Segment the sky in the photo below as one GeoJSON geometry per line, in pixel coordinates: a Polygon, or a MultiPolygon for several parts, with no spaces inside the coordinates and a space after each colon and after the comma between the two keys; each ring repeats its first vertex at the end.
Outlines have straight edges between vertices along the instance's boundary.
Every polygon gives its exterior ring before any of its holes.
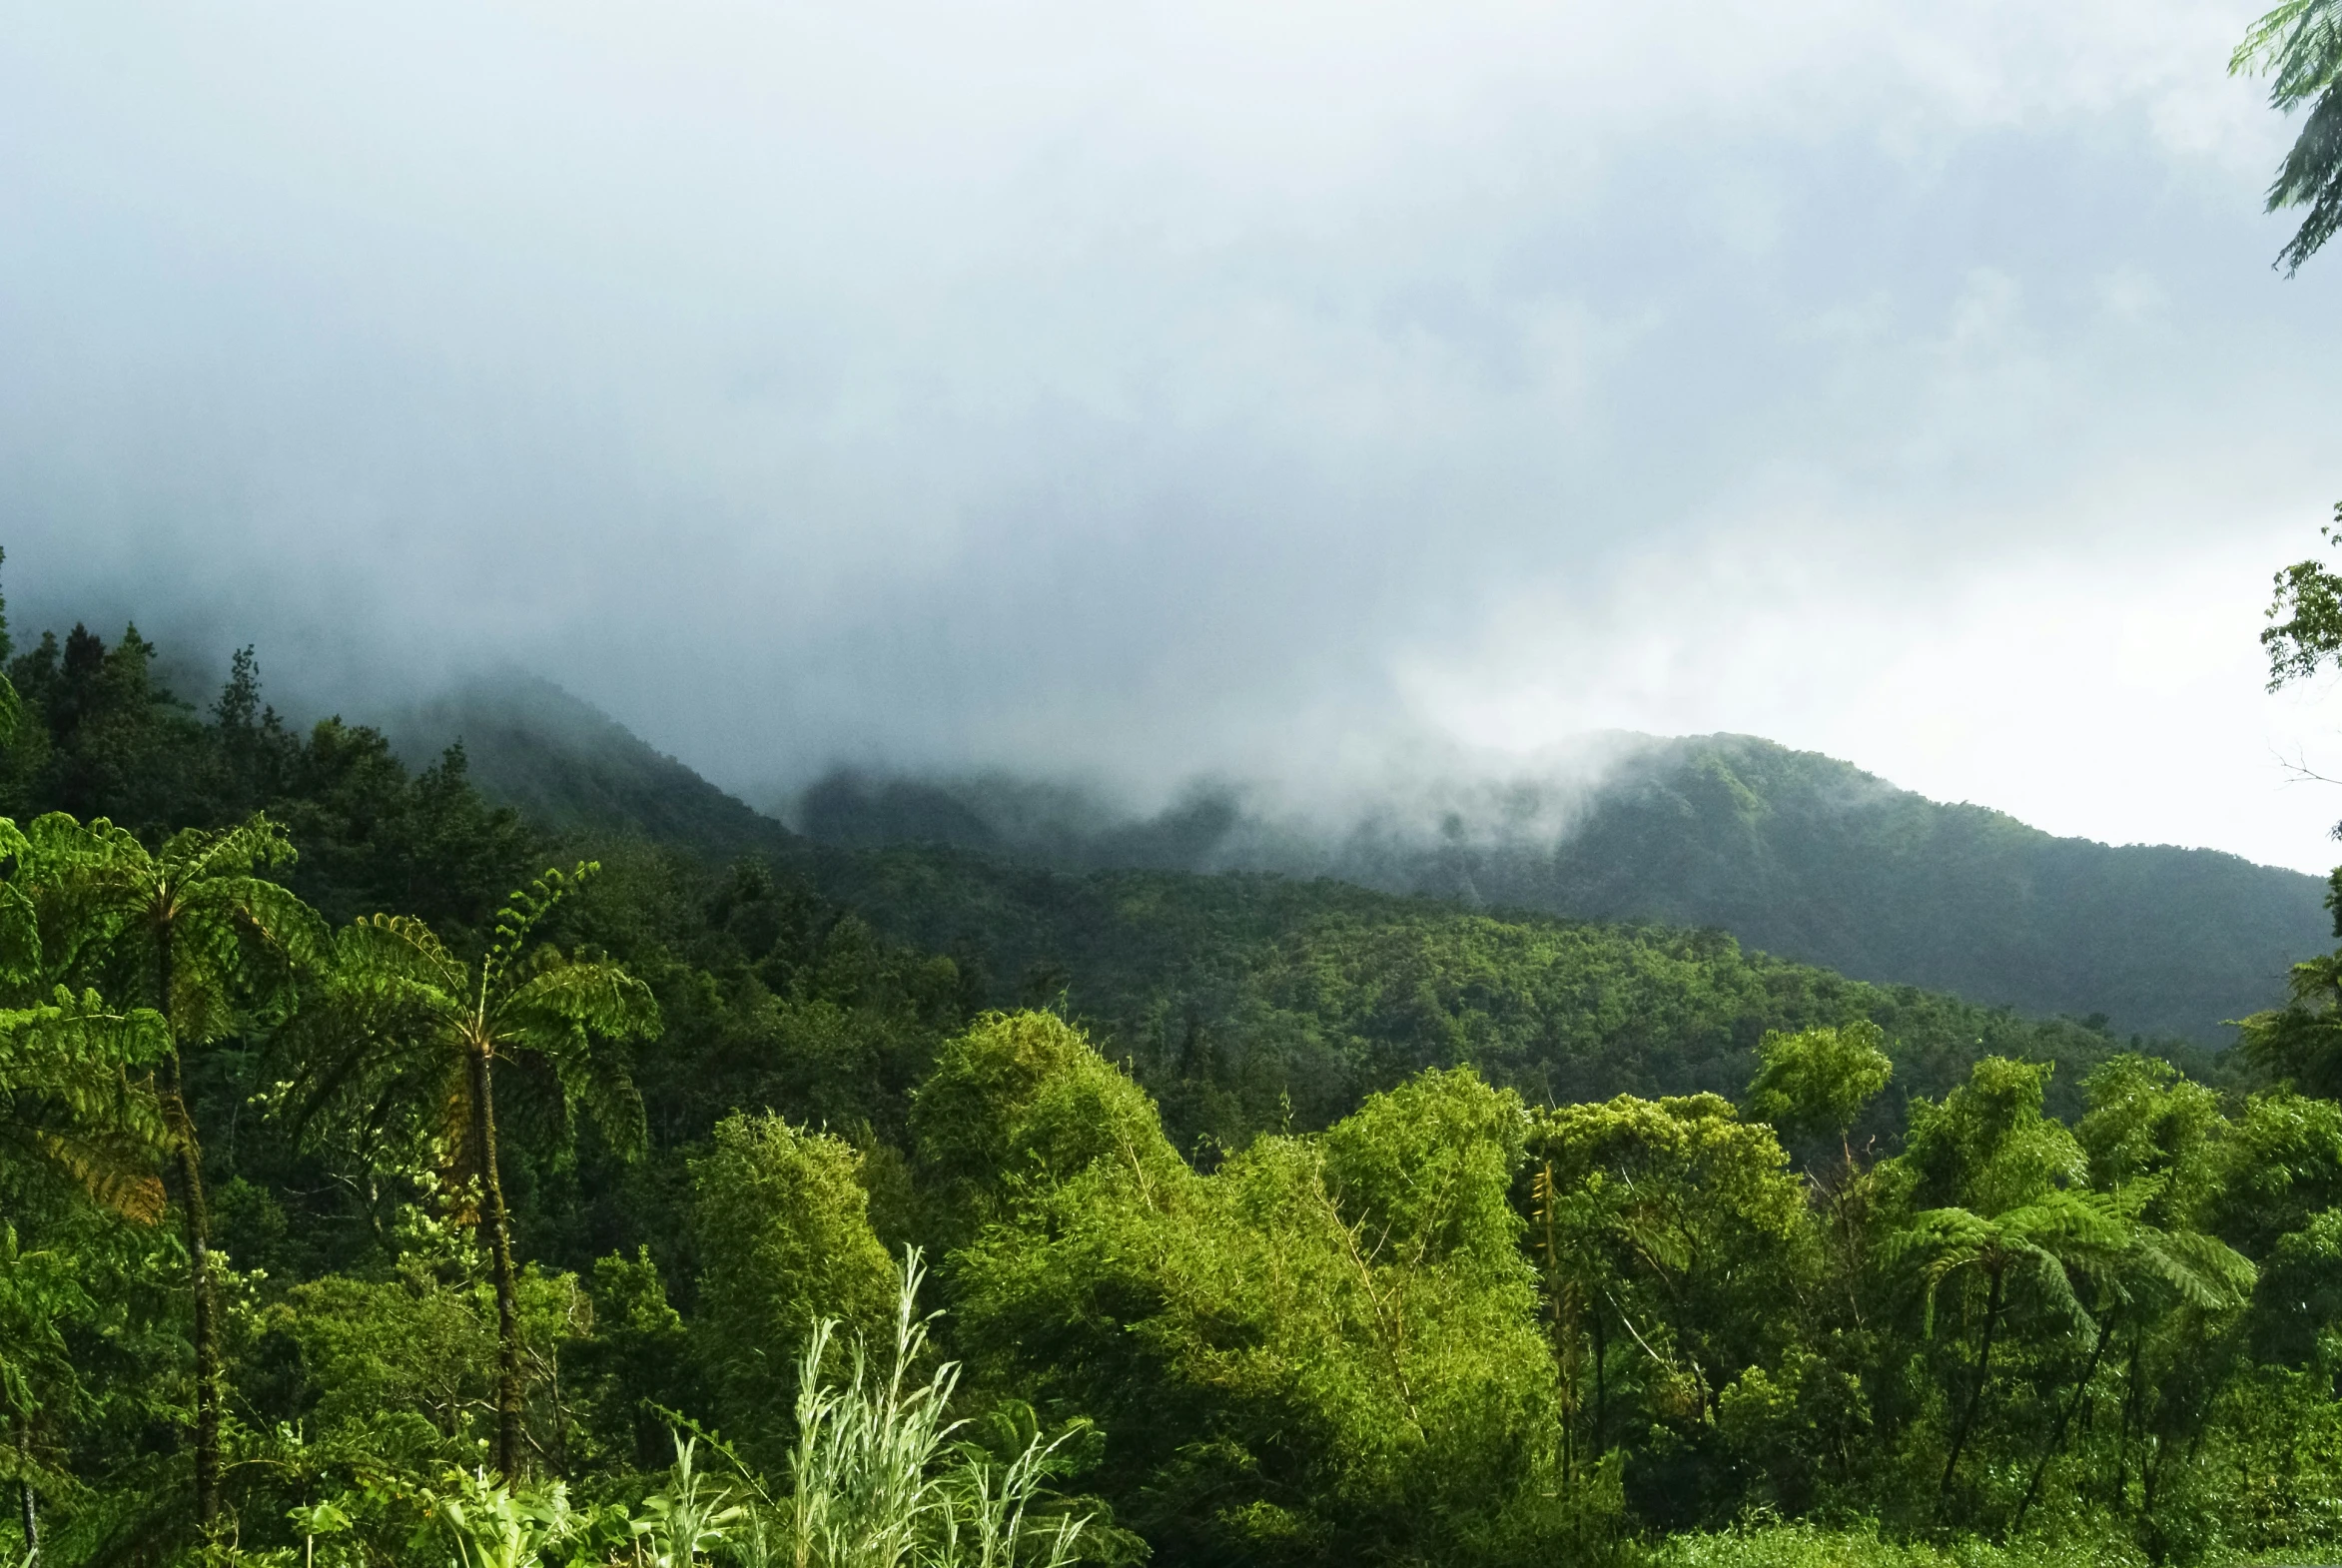
{"type": "Polygon", "coordinates": [[[1850,759],[1900,785],[2109,842],[2182,842],[2322,872],[2342,788],[2294,781],[2289,762],[2342,778],[2342,690],[2265,694],[2256,637],[2274,568],[2312,552],[2342,490],[2342,250],[2287,280],[2269,266],[2292,227],[2260,199],[2292,129],[2225,60],[2258,7],[2177,0],[1651,0],[1644,4],[755,4],[60,5],[0,0],[0,541],[16,626],[129,619],[205,670],[248,641],[288,708],[369,710],[492,666],[547,675],[722,783],[763,799],[834,765],[1075,775],[1158,800],[1198,774],[1273,781],[1298,797],[1392,767],[1533,770],[1591,731],[1747,732],[1850,759]]]}

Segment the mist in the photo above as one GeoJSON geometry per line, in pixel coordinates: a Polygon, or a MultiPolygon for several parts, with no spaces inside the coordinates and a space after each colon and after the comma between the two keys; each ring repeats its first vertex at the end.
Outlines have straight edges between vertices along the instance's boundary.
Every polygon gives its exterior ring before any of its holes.
{"type": "Polygon", "coordinates": [[[1787,0],[1766,6],[1131,7],[412,6],[388,14],[271,7],[0,6],[0,541],[16,626],[138,622],[200,677],[248,642],[289,710],[389,713],[492,667],[550,678],[750,800],[778,803],[834,769],[1072,780],[1146,814],[1209,778],[1278,802],[1351,802],[1393,778],[1483,782],[1583,770],[1597,732],[1747,732],[1835,755],[1936,798],[1984,802],[2061,834],[2197,845],[2322,870],[2342,797],[2287,784],[2286,757],[2333,766],[2342,696],[2263,696],[2255,637],[2273,568],[2310,552],[2334,497],[2336,260],[2284,280],[2267,265],[2291,230],[2259,197],[2292,129],[2222,67],[2254,4],[1869,6],[1787,0]]]}

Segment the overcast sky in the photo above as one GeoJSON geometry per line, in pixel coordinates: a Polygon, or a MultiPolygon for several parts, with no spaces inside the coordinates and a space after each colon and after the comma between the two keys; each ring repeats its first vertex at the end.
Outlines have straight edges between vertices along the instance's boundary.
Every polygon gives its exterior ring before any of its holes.
{"type": "Polygon", "coordinates": [[[1206,770],[1311,788],[1394,755],[1500,767],[1590,729],[1751,732],[1852,759],[1900,784],[2094,838],[2202,844],[2323,870],[2342,789],[2285,785],[2281,756],[2342,772],[2342,690],[2265,698],[2255,638],[2272,568],[2309,552],[2342,487],[2342,250],[2287,282],[2268,267],[2291,225],[2258,209],[2290,128],[2223,65],[2258,0],[1790,0],[1643,4],[969,3],[125,6],[0,0],[0,535],[16,621],[139,619],[213,663],[251,640],[281,694],[360,708],[496,659],[547,674],[728,785],[760,793],[832,762],[1086,772],[1147,791],[1206,770]]]}

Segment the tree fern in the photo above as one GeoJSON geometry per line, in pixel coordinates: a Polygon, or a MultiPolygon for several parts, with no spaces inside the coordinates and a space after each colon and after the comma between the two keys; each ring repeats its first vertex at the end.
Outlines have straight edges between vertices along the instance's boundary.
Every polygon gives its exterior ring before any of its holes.
{"type": "Polygon", "coordinates": [[[148,1009],[114,1012],[92,991],[77,996],[60,986],[49,1004],[0,1012],[0,1146],[62,1175],[100,1204],[128,1217],[151,1223],[162,1211],[165,1191],[156,1174],[157,1156],[170,1146],[171,1137],[149,1072],[170,1050],[162,1016],[148,1009]]]}
{"type": "Polygon", "coordinates": [[[43,970],[94,990],[122,1008],[149,1007],[163,1020],[159,1106],[168,1152],[178,1174],[195,1308],[196,1380],[196,1485],[199,1519],[208,1529],[219,1512],[221,1377],[201,1141],[187,1097],[185,1055],[239,1032],[281,1021],[292,1005],[296,970],[323,948],[326,928],[314,911],[266,873],[293,863],[296,851],[282,829],[263,815],[224,830],[182,830],[153,852],[128,831],[101,817],[84,824],[61,812],[37,818],[20,837],[18,883],[31,900],[43,970]]]}
{"type": "Polygon", "coordinates": [[[643,1109],[624,1061],[607,1046],[657,1037],[660,1017],[648,988],[608,961],[568,957],[531,939],[551,910],[597,868],[583,862],[567,875],[554,870],[515,894],[496,917],[488,949],[475,964],[457,957],[423,921],[382,914],[352,923],[335,942],[327,1005],[299,1030],[298,1116],[305,1126],[330,1113],[373,1119],[418,1115],[433,1118],[446,1155],[441,1177],[461,1216],[473,1224],[494,1280],[499,1326],[497,1470],[509,1481],[520,1471],[522,1380],[514,1270],[497,1148],[496,1065],[509,1066],[566,1139],[578,1110],[591,1117],[615,1149],[630,1154],[643,1143],[643,1109]]]}

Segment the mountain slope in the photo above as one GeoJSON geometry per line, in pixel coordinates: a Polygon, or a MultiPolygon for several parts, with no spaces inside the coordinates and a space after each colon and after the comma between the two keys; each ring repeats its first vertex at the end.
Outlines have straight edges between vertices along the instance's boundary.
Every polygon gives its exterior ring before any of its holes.
{"type": "MultiPolygon", "coordinates": [[[[555,688],[478,686],[403,727],[410,756],[462,739],[480,785],[548,827],[676,846],[717,861],[755,854],[833,903],[826,944],[856,952],[872,935],[950,960],[948,988],[979,1006],[1059,1006],[1081,1020],[1159,1096],[1179,1138],[1231,1143],[1283,1121],[1319,1127],[1419,1068],[1465,1062],[1539,1100],[1741,1090],[1765,1032],[1868,1018],[1888,1030],[1901,1092],[1880,1105],[1865,1132],[1894,1136],[1903,1095],[1944,1093],[1984,1053],[2058,1062],[2051,1104],[2077,1115],[2081,1075],[2122,1045],[2107,1025],[2038,1019],[1909,984],[1877,984],[1745,947],[1726,932],[1628,919],[1597,921],[1473,908],[1472,882],[1551,873],[1565,862],[1450,842],[1425,851],[1388,820],[1327,850],[1208,797],[1147,822],[1124,821],[1079,794],[1021,783],[955,793],[914,782],[830,781],[825,838],[791,833],[555,688]],[[1234,848],[1291,862],[1343,860],[1355,879],[1145,867],[1143,863],[1227,857],[1234,848]],[[1358,885],[1403,874],[1422,878],[1431,894],[1358,885]],[[1122,857],[1142,869],[1071,863],[1122,857]]],[[[1752,857],[1728,836],[1721,848],[1678,825],[1657,841],[1691,866],[1745,873],[1752,857]]],[[[1664,827],[1689,809],[1693,826],[1714,821],[1692,796],[1663,792],[1635,797],[1664,827]]],[[[1694,778],[1730,791],[1743,827],[1765,824],[1753,790],[1703,765],[1694,778]]],[[[2200,1076],[2220,1070],[2184,1045],[2170,1052],[2200,1076]]],[[[1982,813],[1995,832],[2031,832],[1982,813]]],[[[1611,814],[1612,832],[1635,825],[1632,815],[1611,814]]]]}
{"type": "Polygon", "coordinates": [[[1527,782],[1379,806],[1342,825],[1274,818],[1229,792],[1199,794],[1153,819],[1116,818],[1093,801],[1015,781],[830,778],[806,793],[797,810],[808,833],[834,844],[939,841],[1066,868],[1252,869],[1333,876],[1388,891],[1421,892],[1563,916],[1721,928],[1750,946],[1871,981],[1923,985],[2038,1015],[2108,1018],[2117,1031],[2225,1045],[2227,1021],[2279,1001],[2289,965],[2331,943],[2321,880],[2213,851],[2058,839],[1985,807],[1938,804],[1837,760],[1751,737],[1722,735],[1629,744],[1593,783],[1527,782]]]}
{"type": "Polygon", "coordinates": [[[671,756],[658,752],[614,720],[548,681],[517,676],[472,682],[407,710],[383,727],[409,765],[423,765],[452,743],[463,746],[472,779],[488,794],[548,830],[631,833],[719,858],[775,850],[793,837],[785,827],[723,791],[671,756]]]}
{"type": "Polygon", "coordinates": [[[390,727],[410,759],[460,738],[480,785],[552,828],[629,832],[724,859],[754,852],[823,867],[816,880],[855,882],[854,861],[815,851],[937,844],[1048,870],[1263,871],[1570,918],[1722,929],[1747,947],[1880,984],[1922,986],[2039,1017],[2103,1018],[2113,1033],[2226,1045],[2225,1022],[2279,1001],[2289,964],[2331,944],[2321,880],[2217,852],[2057,838],[1983,807],[1936,803],[1835,759],[1744,736],[1619,740],[1608,767],[1592,780],[1514,782],[1378,804],[1339,826],[1272,814],[1233,791],[1203,791],[1151,818],[1122,813],[1077,790],[1020,780],[829,777],[799,799],[802,839],[548,682],[480,682],[414,710],[390,727]]]}
{"type": "Polygon", "coordinates": [[[1985,807],[1936,804],[1832,759],[1744,737],[1714,737],[1655,748],[1609,785],[1581,827],[1548,854],[1482,854],[1472,868],[1484,896],[1553,911],[1722,926],[1751,945],[1869,979],[1921,984],[2037,1014],[2108,1015],[2120,1030],[2224,1042],[2222,1023],[2278,1001],[2288,965],[2331,943],[2322,880],[2210,850],[2108,845],[2049,835],[1985,807]]]}

